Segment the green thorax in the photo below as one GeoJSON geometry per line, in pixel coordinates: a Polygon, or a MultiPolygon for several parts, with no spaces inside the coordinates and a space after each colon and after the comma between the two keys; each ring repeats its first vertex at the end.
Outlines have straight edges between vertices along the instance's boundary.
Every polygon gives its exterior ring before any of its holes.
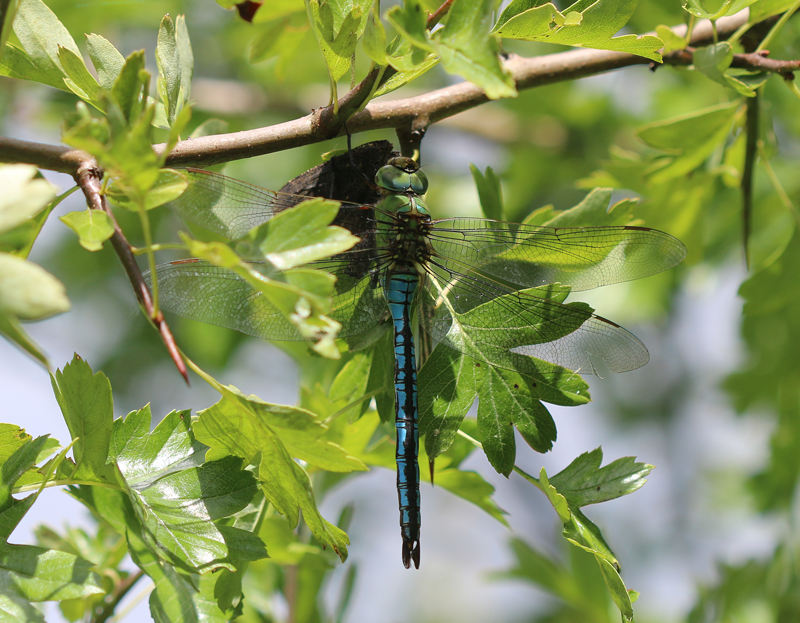
{"type": "Polygon", "coordinates": [[[398,157],[391,160],[376,173],[375,182],[385,196],[381,203],[381,208],[389,212],[400,214],[410,214],[430,217],[428,209],[420,197],[426,193],[428,186],[428,179],[415,160],[404,157],[398,157]]]}

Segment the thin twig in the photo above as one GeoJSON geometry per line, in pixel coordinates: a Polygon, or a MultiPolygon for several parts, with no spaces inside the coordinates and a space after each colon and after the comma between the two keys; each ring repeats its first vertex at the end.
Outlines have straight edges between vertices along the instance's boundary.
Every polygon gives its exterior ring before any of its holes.
{"type": "Polygon", "coordinates": [[[177,368],[188,384],[189,382],[187,370],[168,325],[161,311],[154,308],[151,294],[137,263],[131,246],[125,237],[115,218],[113,213],[104,196],[101,192],[101,185],[102,173],[92,159],[92,165],[82,167],[75,173],[74,177],[84,194],[90,209],[103,211],[109,215],[114,227],[114,233],[111,237],[110,241],[132,285],[138,301],[145,311],[147,316],[158,330],[165,345],[177,368]]]}
{"type": "MultiPolygon", "coordinates": [[[[731,67],[753,71],[764,71],[784,76],[789,75],[800,68],[800,60],[779,60],[768,58],[769,51],[764,50],[759,52],[734,54],[731,63],[731,67]]],[[[688,66],[693,64],[696,48],[688,46],[686,48],[664,55],[664,64],[676,66],[688,66]]]]}
{"type": "MultiPolygon", "coordinates": [[[[206,136],[180,142],[167,158],[166,166],[205,166],[277,152],[330,139],[342,133],[345,118],[351,132],[404,127],[420,133],[431,124],[487,102],[488,98],[480,88],[467,81],[415,97],[391,101],[374,101],[348,119],[349,114],[360,107],[371,92],[376,80],[385,80],[392,72],[388,70],[381,76],[379,68],[375,68],[358,86],[339,100],[339,115],[334,114],[332,106],[316,110],[304,117],[268,127],[234,133],[206,136]]],[[[576,49],[570,51],[529,58],[512,56],[505,63],[520,90],[592,76],[628,66],[652,64],[649,59],[629,54],[600,50],[576,49]]],[[[76,152],[65,147],[45,146],[0,137],[0,162],[27,162],[48,169],[74,174],[82,152],[76,152]]],[[[747,21],[747,13],[742,13],[718,20],[717,29],[721,40],[730,36],[747,21]]],[[[706,20],[697,24],[692,33],[692,45],[701,45],[711,40],[712,34],[710,23],[706,20]]],[[[680,37],[687,31],[684,26],[673,29],[680,37]]],[[[156,151],[163,150],[164,145],[155,145],[156,151]]]]}
{"type": "Polygon", "coordinates": [[[112,593],[102,602],[102,606],[99,612],[91,618],[91,623],[105,623],[109,618],[115,614],[115,609],[119,603],[127,594],[145,573],[140,569],[135,572],[127,576],[123,581],[116,585],[112,593]]]}

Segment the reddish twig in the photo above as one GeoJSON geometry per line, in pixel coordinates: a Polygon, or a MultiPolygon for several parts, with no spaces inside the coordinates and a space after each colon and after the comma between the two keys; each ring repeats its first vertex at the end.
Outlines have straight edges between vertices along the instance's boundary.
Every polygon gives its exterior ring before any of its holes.
{"type": "MultiPolygon", "coordinates": [[[[800,60],[780,60],[768,58],[769,52],[765,50],[760,52],[734,54],[731,63],[731,67],[753,71],[764,71],[785,76],[790,75],[800,67],[800,60]]],[[[689,46],[683,49],[664,55],[664,64],[676,66],[688,66],[693,64],[696,48],[689,46]]]]}
{"type": "Polygon", "coordinates": [[[103,211],[109,215],[114,227],[114,233],[111,237],[110,241],[132,285],[138,301],[145,311],[147,316],[158,330],[167,349],[177,368],[188,384],[189,380],[187,369],[178,349],[173,336],[161,311],[154,309],[152,296],[134,256],[131,246],[125,237],[115,218],[111,209],[101,191],[102,172],[93,160],[79,168],[74,177],[84,194],[90,209],[103,211]]]}

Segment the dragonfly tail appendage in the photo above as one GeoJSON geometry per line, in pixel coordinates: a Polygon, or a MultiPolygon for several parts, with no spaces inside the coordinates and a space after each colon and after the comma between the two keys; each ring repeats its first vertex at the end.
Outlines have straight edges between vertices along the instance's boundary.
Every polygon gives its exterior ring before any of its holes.
{"type": "Polygon", "coordinates": [[[418,569],[420,554],[419,541],[421,517],[420,506],[418,452],[419,438],[417,411],[417,386],[415,353],[410,318],[411,303],[418,283],[417,274],[401,273],[392,276],[387,283],[386,292],[394,326],[396,431],[397,439],[396,452],[398,497],[400,510],[401,535],[403,540],[402,556],[404,567],[410,568],[411,560],[418,569]]]}

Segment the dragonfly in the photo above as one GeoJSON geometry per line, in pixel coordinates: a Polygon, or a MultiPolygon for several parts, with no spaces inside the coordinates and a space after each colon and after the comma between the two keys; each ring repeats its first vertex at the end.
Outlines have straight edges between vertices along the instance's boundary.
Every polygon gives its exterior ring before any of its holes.
{"type": "MultiPolygon", "coordinates": [[[[339,338],[354,338],[384,327],[393,332],[397,485],[404,566],[419,568],[421,522],[418,457],[419,441],[415,330],[432,341],[511,370],[519,356],[542,360],[581,374],[628,371],[641,367],[650,359],[645,345],[625,329],[581,307],[567,305],[546,293],[555,284],[575,292],[646,277],[674,267],[687,253],[681,241],[661,231],[635,226],[556,228],[465,217],[433,219],[424,199],[429,181],[415,160],[381,152],[383,160],[370,187],[353,171],[344,174],[345,183],[368,189],[353,201],[341,200],[335,224],[349,229],[361,241],[349,250],[310,264],[337,276],[330,316],[341,324],[339,338]]],[[[185,317],[230,328],[262,338],[281,341],[304,340],[299,331],[242,278],[227,269],[199,260],[181,260],[157,267],[161,307],[185,317]]],[[[191,168],[183,171],[189,183],[185,192],[166,206],[183,218],[234,241],[281,212],[309,199],[302,184],[287,187],[297,192],[271,191],[212,172],[191,168]]],[[[312,192],[354,195],[327,188],[324,183],[313,186],[312,192]]]]}

